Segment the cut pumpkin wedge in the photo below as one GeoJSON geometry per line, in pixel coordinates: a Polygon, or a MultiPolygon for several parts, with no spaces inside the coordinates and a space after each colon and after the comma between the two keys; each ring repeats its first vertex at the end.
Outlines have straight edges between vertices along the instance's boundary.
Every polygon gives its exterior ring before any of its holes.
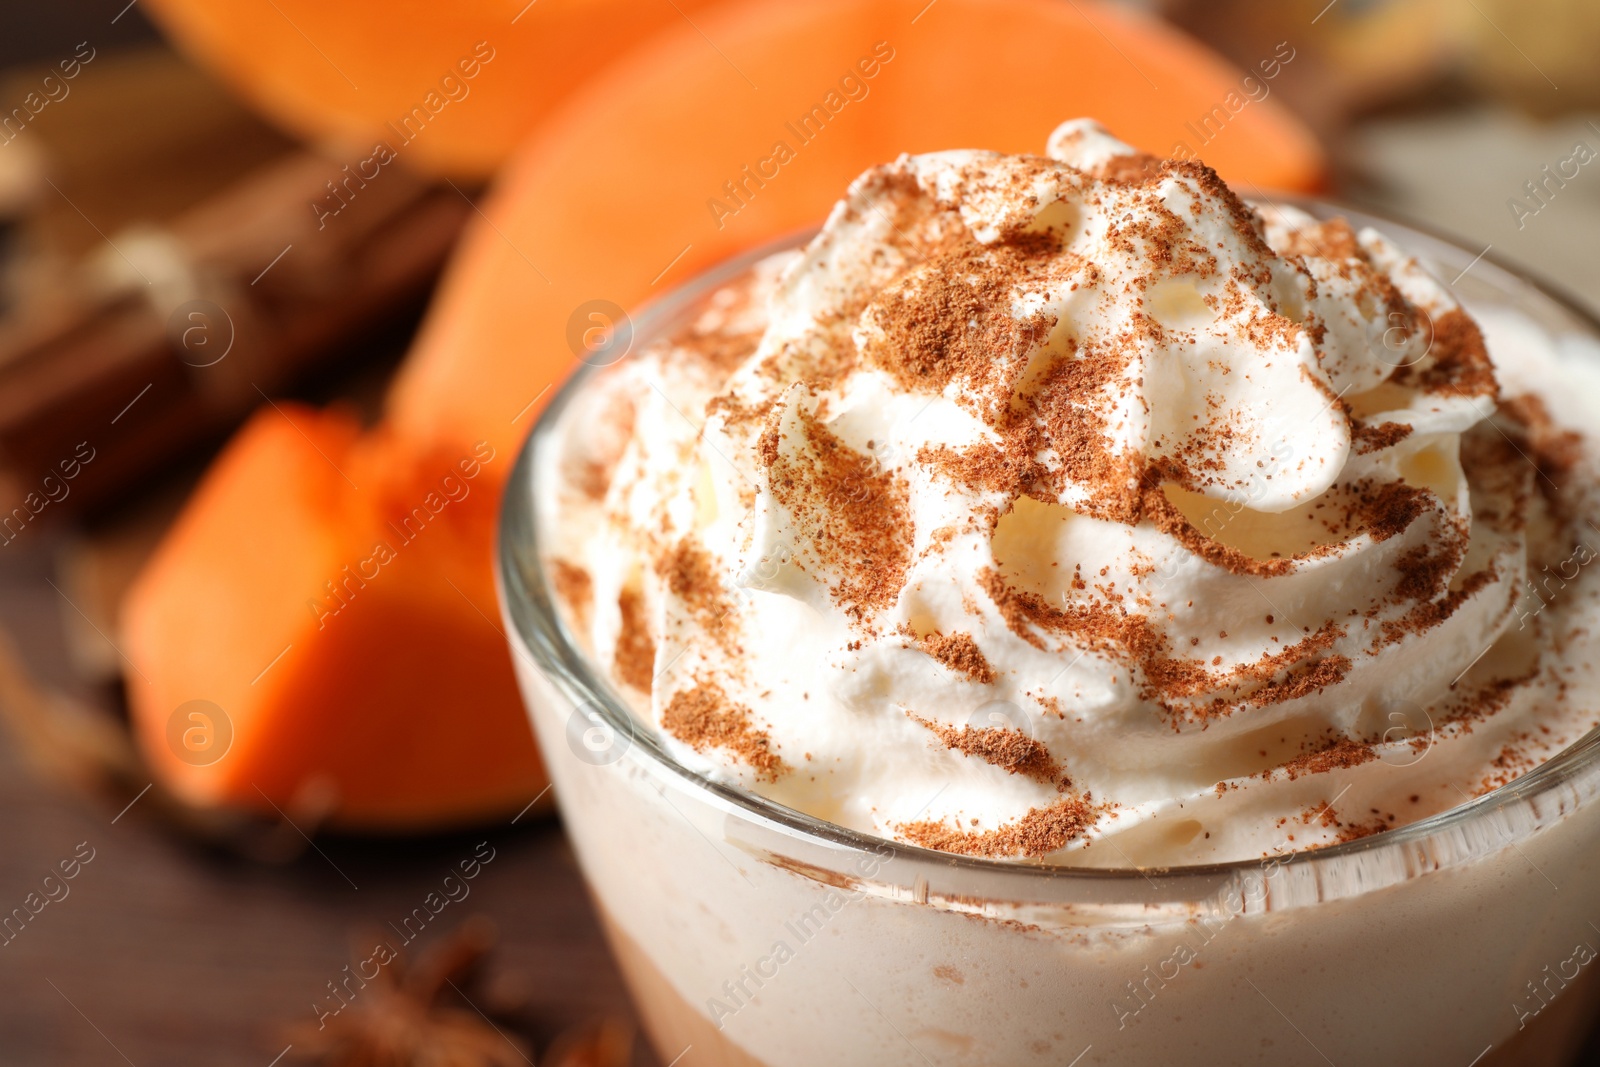
{"type": "Polygon", "coordinates": [[[665,27],[680,25],[712,0],[448,0],[226,0],[147,0],[148,11],[175,42],[270,118],[308,139],[345,145],[365,155],[381,140],[407,166],[456,177],[489,177],[505,160],[522,138],[592,74],[665,27]]]}
{"type": "Polygon", "coordinates": [[[141,748],[167,784],[190,803],[284,811],[326,810],[335,826],[372,831],[430,829],[516,812],[544,788],[543,772],[519,701],[495,603],[487,556],[494,516],[493,471],[511,459],[486,444],[456,452],[415,453],[387,434],[363,435],[349,416],[285,404],[259,413],[220,457],[128,597],[123,623],[131,699],[141,748]]]}

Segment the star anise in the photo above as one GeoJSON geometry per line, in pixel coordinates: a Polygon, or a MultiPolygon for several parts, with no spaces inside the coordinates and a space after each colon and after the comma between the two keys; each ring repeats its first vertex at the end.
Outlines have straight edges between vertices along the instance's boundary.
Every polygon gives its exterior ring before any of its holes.
{"type": "MultiPolygon", "coordinates": [[[[413,966],[398,951],[380,960],[377,973],[334,1012],[324,1013],[316,1027],[307,1024],[291,1031],[294,1051],[315,1057],[326,1067],[532,1067],[527,1044],[496,1025],[469,1000],[461,988],[495,940],[496,930],[486,918],[470,917],[444,941],[420,952],[413,966]],[[444,1004],[447,986],[467,1008],[444,1004]]],[[[373,963],[370,955],[359,962],[373,963]]]]}

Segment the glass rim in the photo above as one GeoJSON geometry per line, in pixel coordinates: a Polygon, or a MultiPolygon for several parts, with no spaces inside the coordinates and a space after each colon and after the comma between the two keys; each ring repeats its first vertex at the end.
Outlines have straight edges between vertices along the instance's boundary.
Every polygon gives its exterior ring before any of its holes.
{"type": "MultiPolygon", "coordinates": [[[[640,722],[575,639],[558,607],[541,555],[532,478],[541,453],[570,403],[608,365],[581,364],[558,389],[530,430],[519,452],[502,500],[495,553],[495,576],[514,652],[529,657],[551,683],[579,704],[590,706],[606,726],[629,739],[628,754],[637,753],[692,792],[700,793],[721,807],[789,836],[797,835],[863,857],[892,853],[939,868],[997,879],[1064,880],[1091,885],[1216,881],[1262,869],[1265,864],[1325,867],[1353,857],[1404,852],[1545,797],[1578,780],[1600,775],[1600,726],[1595,727],[1542,764],[1510,782],[1436,814],[1353,841],[1275,855],[1211,863],[1142,867],[1085,867],[940,852],[830,822],[738,786],[707,777],[675,759],[651,727],[640,722]]],[[[1463,261],[1503,295],[1531,294],[1572,319],[1575,325],[1600,341],[1600,319],[1566,291],[1490,253],[1476,251],[1431,228],[1334,201],[1284,194],[1251,202],[1295,206],[1319,218],[1345,217],[1353,226],[1378,228],[1409,255],[1463,261]]],[[[644,305],[632,318],[632,346],[646,343],[674,318],[766,256],[805,245],[820,227],[810,226],[740,253],[644,305]]],[[[1517,843],[1514,839],[1481,849],[1466,861],[1517,843]]]]}

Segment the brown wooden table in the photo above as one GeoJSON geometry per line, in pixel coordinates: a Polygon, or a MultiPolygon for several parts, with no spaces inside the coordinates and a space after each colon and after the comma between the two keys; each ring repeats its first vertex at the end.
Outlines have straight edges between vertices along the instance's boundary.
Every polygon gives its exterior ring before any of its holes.
{"type": "MultiPolygon", "coordinates": [[[[155,817],[148,804],[101,800],[67,788],[24,761],[15,738],[0,729],[0,918],[12,912],[83,842],[95,851],[61,900],[49,904],[8,941],[0,934],[0,1067],[187,1064],[270,1067],[289,1044],[286,1027],[317,1023],[314,1006],[351,958],[352,937],[400,921],[482,840],[496,851],[463,902],[447,907],[416,942],[422,948],[442,940],[469,915],[487,915],[500,929],[490,974],[505,994],[519,993],[526,1006],[510,1012],[510,1026],[541,1051],[560,1030],[603,1016],[633,1016],[560,826],[547,819],[428,839],[379,841],[321,837],[291,862],[277,866],[243,860],[198,846],[155,817]]],[[[1386,140],[1374,125],[1361,164],[1381,181],[1365,198],[1511,250],[1532,264],[1573,263],[1573,282],[1595,295],[1592,250],[1584,225],[1542,225],[1536,234],[1504,233],[1502,197],[1520,184],[1524,160],[1457,137],[1439,149],[1408,125],[1386,140]],[[1455,199],[1441,198],[1435,176],[1450,172],[1455,199]],[[1561,259],[1563,240],[1579,251],[1561,259]],[[1550,246],[1519,245],[1537,238],[1550,246]]],[[[0,623],[42,680],[102,702],[107,695],[85,690],[68,664],[60,598],[47,581],[67,530],[36,529],[0,554],[0,623]]],[[[47,59],[92,31],[98,46],[152,38],[136,7],[109,21],[124,5],[59,0],[49,5],[20,5],[4,15],[0,64],[47,59]]],[[[395,336],[364,391],[371,396],[407,339],[395,336]]],[[[314,401],[351,393],[347,382],[307,394],[314,401]]],[[[1582,1061],[1600,1065],[1600,1034],[1582,1061]]],[[[1578,212],[1585,202],[1571,197],[1562,209],[1578,212]]],[[[642,1046],[636,1064],[658,1063],[642,1046]]],[[[298,1062],[294,1049],[277,1063],[298,1062]]]]}

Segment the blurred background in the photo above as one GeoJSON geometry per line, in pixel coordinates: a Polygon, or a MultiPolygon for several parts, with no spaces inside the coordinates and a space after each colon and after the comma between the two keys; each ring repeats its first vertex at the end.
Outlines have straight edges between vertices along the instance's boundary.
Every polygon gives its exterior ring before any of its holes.
{"type": "Polygon", "coordinates": [[[1589,0],[1175,0],[1011,5],[1085,64],[1058,68],[1059,99],[991,72],[1028,60],[1000,29],[940,52],[941,81],[955,81],[947,128],[920,114],[921,53],[972,16],[963,0],[871,5],[870,18],[763,13],[760,3],[473,1],[435,12],[423,4],[59,0],[0,11],[0,1062],[7,1064],[369,1062],[653,1064],[597,928],[516,705],[488,576],[494,499],[547,387],[583,356],[571,318],[596,298],[630,308],[731,250],[821,217],[850,174],[908,148],[1040,146],[1054,120],[1094,113],[1153,152],[1185,145],[1251,197],[1313,191],[1436,230],[1600,307],[1600,65],[1600,7],[1589,0]],[[881,33],[896,43],[876,82],[780,186],[724,185],[881,33]],[[381,530],[420,513],[434,525],[379,582],[366,567],[381,530]],[[431,504],[430,488],[472,454],[484,463],[471,503],[431,504]],[[823,59],[783,58],[784,19],[832,48],[823,59]],[[403,956],[361,980],[379,942],[403,956]]]}

